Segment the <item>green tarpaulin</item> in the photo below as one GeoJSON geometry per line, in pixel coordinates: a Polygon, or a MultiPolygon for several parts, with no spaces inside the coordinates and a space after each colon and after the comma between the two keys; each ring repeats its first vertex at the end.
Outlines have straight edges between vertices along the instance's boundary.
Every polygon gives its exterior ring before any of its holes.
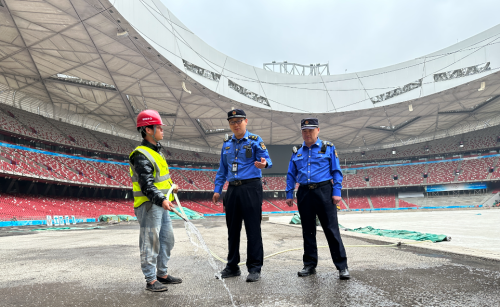
{"type": "Polygon", "coordinates": [[[360,233],[376,235],[380,236],[397,238],[413,240],[418,241],[428,241],[437,242],[446,241],[450,239],[447,235],[437,234],[423,233],[414,231],[402,230],[397,230],[377,229],[370,226],[362,227],[354,229],[346,229],[349,231],[360,233]]]}
{"type": "MultiPolygon", "coordinates": [[[[182,207],[183,210],[188,219],[201,219],[205,218],[200,214],[196,212],[185,207],[182,207]]],[[[182,219],[178,216],[173,212],[169,212],[172,220],[177,220],[182,219]]],[[[180,208],[179,208],[176,210],[180,212],[180,208]]]]}
{"type": "MultiPolygon", "coordinates": [[[[419,241],[430,241],[435,242],[448,241],[452,239],[446,235],[438,234],[422,233],[420,232],[404,230],[398,230],[376,229],[370,226],[353,229],[349,229],[339,224],[339,227],[348,231],[367,234],[404,239],[419,241]]],[[[301,224],[300,213],[295,213],[290,222],[290,224],[301,224]]],[[[318,227],[320,224],[317,217],[316,224],[318,227]]]]}
{"type": "Polygon", "coordinates": [[[135,221],[138,219],[134,216],[128,215],[117,215],[120,220],[123,221],[135,221]]]}
{"type": "Polygon", "coordinates": [[[100,217],[99,215],[98,221],[102,222],[113,221],[120,221],[120,218],[116,215],[101,215],[100,217]]]}
{"type": "MultiPolygon", "coordinates": [[[[290,224],[295,224],[300,225],[301,223],[301,218],[299,213],[295,213],[291,221],[290,220],[290,224]]],[[[316,216],[316,226],[320,226],[320,223],[318,218],[316,216]]]]}

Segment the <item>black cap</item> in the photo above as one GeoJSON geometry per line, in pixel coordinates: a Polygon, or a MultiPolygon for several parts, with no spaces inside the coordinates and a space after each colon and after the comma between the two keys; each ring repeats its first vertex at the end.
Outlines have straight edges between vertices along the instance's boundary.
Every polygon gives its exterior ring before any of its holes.
{"type": "Polygon", "coordinates": [[[318,119],[314,118],[307,118],[301,120],[301,128],[302,130],[307,129],[312,129],[319,128],[319,123],[318,119]]]}
{"type": "Polygon", "coordinates": [[[235,109],[228,112],[228,116],[227,120],[229,120],[233,118],[246,118],[246,114],[243,110],[239,109],[235,109]]]}

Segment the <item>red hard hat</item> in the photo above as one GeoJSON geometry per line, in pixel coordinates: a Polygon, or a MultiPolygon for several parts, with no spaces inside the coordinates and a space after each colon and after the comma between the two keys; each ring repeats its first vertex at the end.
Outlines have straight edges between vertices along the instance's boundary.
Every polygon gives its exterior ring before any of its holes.
{"type": "Polygon", "coordinates": [[[137,117],[137,127],[140,127],[152,125],[158,125],[165,126],[162,122],[162,120],[158,112],[154,110],[145,110],[141,112],[140,112],[137,117]]]}

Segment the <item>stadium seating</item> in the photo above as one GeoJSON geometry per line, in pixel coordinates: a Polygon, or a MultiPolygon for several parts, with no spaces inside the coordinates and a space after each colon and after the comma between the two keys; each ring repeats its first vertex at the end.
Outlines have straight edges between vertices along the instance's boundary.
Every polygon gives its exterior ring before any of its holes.
{"type": "Polygon", "coordinates": [[[367,175],[370,179],[369,183],[371,187],[377,187],[392,186],[394,185],[394,181],[393,176],[394,176],[394,172],[392,167],[381,167],[379,168],[375,168],[367,169],[367,175]]]}
{"type": "Polygon", "coordinates": [[[178,172],[183,175],[187,179],[192,181],[194,186],[201,190],[213,191],[214,187],[214,183],[210,181],[210,179],[205,173],[207,172],[200,171],[180,170],[176,170],[176,172],[178,172]]]}
{"type": "Polygon", "coordinates": [[[343,183],[344,184],[342,184],[344,188],[349,188],[366,187],[367,185],[363,175],[362,171],[358,170],[356,174],[344,174],[343,183]]]}
{"type": "Polygon", "coordinates": [[[280,190],[281,191],[286,190],[286,177],[284,176],[266,176],[262,178],[263,182],[267,187],[267,189],[272,191],[276,190],[280,190]]]}
{"type": "Polygon", "coordinates": [[[399,199],[399,208],[415,208],[418,206],[402,199],[399,199]]]}
{"type": "Polygon", "coordinates": [[[429,165],[427,183],[450,183],[454,181],[455,173],[458,167],[459,162],[455,161],[451,162],[447,162],[433,163],[429,165]]]}
{"type": "Polygon", "coordinates": [[[267,200],[264,200],[262,204],[262,211],[265,212],[270,212],[283,211],[271,203],[267,200]]]}
{"type": "Polygon", "coordinates": [[[220,213],[220,211],[217,211],[200,204],[200,203],[190,200],[181,200],[180,198],[181,204],[181,205],[187,208],[197,212],[199,213],[208,214],[220,213]]]}
{"type": "Polygon", "coordinates": [[[387,194],[385,195],[374,195],[370,196],[371,201],[373,206],[373,208],[395,208],[395,195],[391,194],[387,194]]]}
{"type": "Polygon", "coordinates": [[[369,209],[371,208],[369,203],[367,197],[363,196],[352,196],[344,198],[344,200],[351,210],[354,209],[369,209]]]}
{"type": "MultiPolygon", "coordinates": [[[[204,199],[206,200],[200,199],[195,199],[194,202],[198,203],[219,213],[222,213],[223,211],[222,199],[221,198],[217,205],[213,204],[211,199],[204,199]]],[[[181,203],[182,205],[182,201],[181,199],[181,203]]]]}
{"type": "Polygon", "coordinates": [[[409,185],[422,184],[424,180],[423,176],[425,169],[425,164],[416,164],[418,165],[413,165],[397,166],[396,170],[398,177],[398,185],[402,186],[409,185]]]}
{"type": "Polygon", "coordinates": [[[78,218],[96,218],[101,215],[110,214],[116,215],[121,214],[134,216],[133,203],[129,200],[89,198],[70,198],[56,197],[38,196],[18,194],[2,194],[0,197],[0,220],[10,220],[14,219],[21,220],[37,220],[41,219],[45,220],[47,215],[63,215],[74,216],[78,218]]]}
{"type": "Polygon", "coordinates": [[[482,180],[486,179],[489,173],[488,170],[493,165],[495,158],[484,158],[480,159],[467,160],[463,161],[461,165],[461,172],[458,178],[458,181],[475,181],[482,180]]]}
{"type": "Polygon", "coordinates": [[[267,200],[272,203],[275,206],[284,211],[297,211],[298,209],[297,205],[294,203],[295,204],[291,207],[289,207],[286,203],[286,199],[284,198],[272,198],[267,200]]]}

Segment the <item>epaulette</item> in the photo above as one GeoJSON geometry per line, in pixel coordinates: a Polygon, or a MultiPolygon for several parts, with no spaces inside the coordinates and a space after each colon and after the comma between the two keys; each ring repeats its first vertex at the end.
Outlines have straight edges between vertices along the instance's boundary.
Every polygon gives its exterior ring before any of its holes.
{"type": "Polygon", "coordinates": [[[225,134],[224,141],[225,142],[229,141],[232,137],[232,136],[227,135],[229,134],[225,134]]]}
{"type": "Polygon", "coordinates": [[[259,136],[257,135],[250,135],[248,138],[252,140],[258,140],[259,136]]]}
{"type": "Polygon", "coordinates": [[[292,149],[292,151],[294,154],[297,153],[298,149],[299,149],[303,146],[302,145],[301,143],[300,145],[296,146],[295,145],[292,149]]]}

